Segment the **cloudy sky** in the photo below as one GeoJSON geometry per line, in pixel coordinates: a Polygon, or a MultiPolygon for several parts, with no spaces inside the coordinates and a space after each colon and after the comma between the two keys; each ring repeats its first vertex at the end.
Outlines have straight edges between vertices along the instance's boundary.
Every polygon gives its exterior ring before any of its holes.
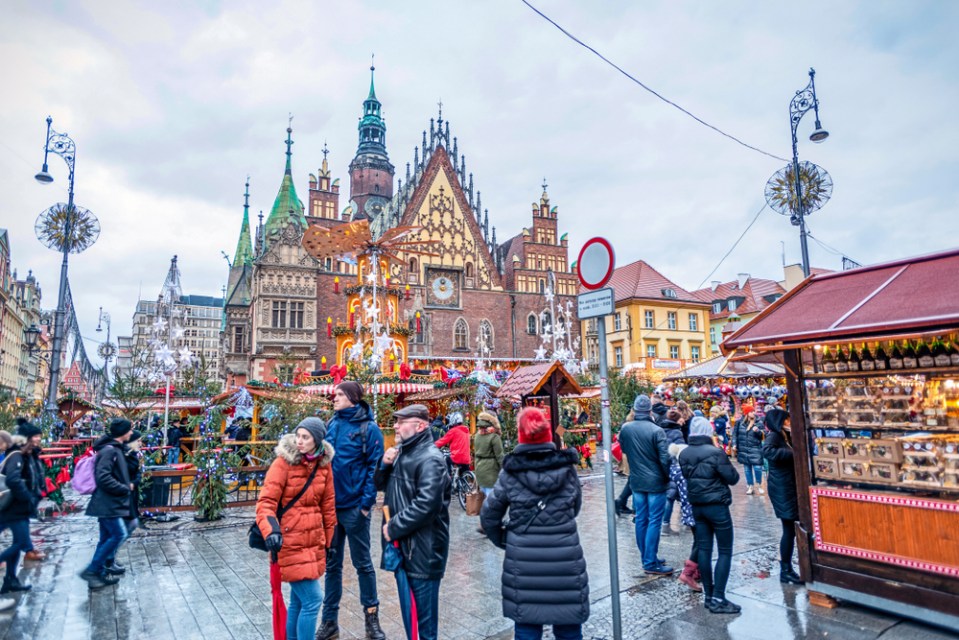
{"type": "MultiPolygon", "coordinates": [[[[614,244],[619,265],[643,258],[683,287],[695,288],[708,279],[733,279],[738,272],[781,279],[783,243],[787,264],[800,261],[798,232],[785,218],[767,209],[712,278],[708,275],[762,207],[765,182],[786,163],[742,147],[668,106],[573,42],[519,0],[384,2],[35,2],[7,1],[0,32],[0,223],[10,233],[14,266],[23,275],[31,268],[43,285],[45,307],[56,303],[59,257],[34,239],[36,215],[66,195],[66,166],[52,157],[53,185],[43,187],[32,179],[41,164],[46,115],[77,141],[76,202],[94,211],[103,225],[99,243],[71,260],[71,281],[84,334],[93,337],[99,305],[113,313],[115,333],[127,333],[138,294],[155,299],[172,255],[179,254],[185,292],[219,296],[228,269],[219,252],[233,253],[242,215],[243,183],[250,173],[252,210],[270,210],[282,174],[287,113],[294,113],[294,175],[301,198],[328,142],[332,168],[348,192],[347,166],[357,147],[356,123],[369,85],[370,54],[376,52],[376,91],[384,106],[391,159],[401,175],[440,100],[500,239],[526,226],[544,176],[574,254],[588,237],[605,234],[614,244]]],[[[836,184],[831,202],[808,219],[811,233],[831,249],[809,241],[813,265],[838,269],[842,253],[864,264],[957,247],[959,105],[959,5],[947,2],[897,2],[709,3],[531,0],[541,10],[648,86],[710,123],[774,156],[790,156],[788,103],[815,66],[822,122],[832,135],[822,146],[809,143],[812,113],[800,125],[800,157],[827,168],[836,184]]]]}

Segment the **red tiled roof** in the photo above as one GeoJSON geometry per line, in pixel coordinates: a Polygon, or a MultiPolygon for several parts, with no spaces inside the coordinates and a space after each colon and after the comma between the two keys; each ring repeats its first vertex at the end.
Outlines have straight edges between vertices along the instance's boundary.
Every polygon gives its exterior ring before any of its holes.
{"type": "Polygon", "coordinates": [[[765,310],[748,324],[723,342],[722,348],[726,352],[745,346],[846,337],[877,335],[905,330],[959,326],[959,248],[951,251],[818,276],[813,276],[765,310]]]}
{"type": "MultiPolygon", "coordinates": [[[[607,286],[614,288],[615,302],[633,299],[645,299],[650,300],[691,302],[698,305],[709,305],[696,296],[668,279],[643,260],[640,260],[615,269],[607,286]],[[666,297],[662,292],[667,289],[672,289],[676,294],[676,298],[666,297]]],[[[579,293],[585,293],[586,289],[582,289],[579,293]]]]}
{"type": "Polygon", "coordinates": [[[553,372],[557,370],[562,374],[563,379],[558,390],[559,395],[576,394],[582,394],[582,389],[575,380],[562,366],[559,362],[546,362],[539,364],[517,368],[497,391],[496,396],[503,398],[519,398],[536,392],[548,381],[553,372]]]}
{"type": "MultiPolygon", "coordinates": [[[[763,310],[771,304],[764,299],[765,296],[774,295],[783,295],[786,291],[778,282],[766,279],[749,277],[740,290],[738,280],[722,283],[714,290],[710,287],[691,292],[701,300],[710,304],[714,301],[739,297],[746,299],[736,307],[735,313],[739,315],[753,313],[763,310]]],[[[719,313],[710,312],[710,319],[714,320],[728,317],[732,313],[727,308],[719,313]]]]}

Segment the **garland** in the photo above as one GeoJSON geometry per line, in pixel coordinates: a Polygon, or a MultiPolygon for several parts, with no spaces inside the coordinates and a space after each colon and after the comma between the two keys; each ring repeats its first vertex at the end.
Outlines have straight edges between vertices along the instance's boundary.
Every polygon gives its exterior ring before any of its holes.
{"type": "MultiPolygon", "coordinates": [[[[390,324],[388,331],[390,335],[400,335],[406,337],[410,337],[415,332],[405,325],[395,324],[390,324]]],[[[332,328],[331,332],[333,336],[350,335],[355,335],[356,330],[344,325],[338,325],[332,328]]],[[[370,335],[370,328],[363,326],[359,328],[361,336],[370,335]]]]}
{"type": "MultiPolygon", "coordinates": [[[[366,295],[367,291],[372,292],[372,288],[367,285],[352,285],[343,288],[344,293],[349,296],[355,294],[366,295]]],[[[404,290],[398,287],[385,287],[377,286],[376,290],[378,294],[390,295],[400,297],[404,295],[404,290]]]]}

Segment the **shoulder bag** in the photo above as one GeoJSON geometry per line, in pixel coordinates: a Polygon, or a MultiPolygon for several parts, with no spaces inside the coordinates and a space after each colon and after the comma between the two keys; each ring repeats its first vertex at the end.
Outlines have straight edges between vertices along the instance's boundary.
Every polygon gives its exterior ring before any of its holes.
{"type": "MultiPolygon", "coordinates": [[[[279,508],[276,514],[278,523],[282,517],[305,493],[312,483],[320,465],[317,463],[312,471],[303,487],[297,495],[286,505],[279,508]]],[[[251,548],[263,551],[267,551],[265,540],[255,520],[249,528],[248,535],[248,543],[251,548]]]]}
{"type": "Polygon", "coordinates": [[[19,452],[10,452],[0,466],[0,511],[6,509],[10,504],[12,500],[12,493],[6,482],[6,477],[3,471],[5,468],[7,463],[14,454],[19,452]]]}

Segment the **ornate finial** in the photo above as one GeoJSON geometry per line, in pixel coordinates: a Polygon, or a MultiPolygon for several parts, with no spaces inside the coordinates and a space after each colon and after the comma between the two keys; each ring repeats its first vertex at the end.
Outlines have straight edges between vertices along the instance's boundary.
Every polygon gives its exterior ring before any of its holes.
{"type": "Polygon", "coordinates": [[[263,212],[261,209],[258,216],[259,221],[259,225],[262,226],[263,224],[263,219],[264,217],[263,212]]]}
{"type": "Polygon", "coordinates": [[[409,184],[411,175],[410,170],[410,164],[408,161],[406,164],[406,176],[407,184],[408,182],[409,184]]]}
{"type": "Polygon", "coordinates": [[[371,72],[375,71],[375,53],[371,53],[371,66],[370,68],[371,72]]]}
{"type": "Polygon", "coordinates": [[[292,123],[293,115],[289,113],[289,122],[287,130],[286,129],[288,135],[286,141],[287,151],[286,149],[287,161],[287,165],[286,170],[289,174],[291,170],[291,158],[292,154],[291,149],[293,142],[291,137],[292,131],[292,123]]]}
{"type": "Polygon", "coordinates": [[[545,177],[543,179],[543,183],[542,185],[544,193],[547,191],[548,184],[545,177]]]}
{"type": "MultiPolygon", "coordinates": [[[[418,169],[419,167],[419,147],[414,147],[414,167],[415,165],[418,169]]],[[[424,150],[425,152],[425,147],[424,150]]]]}
{"type": "Polygon", "coordinates": [[[438,119],[440,126],[442,126],[443,119],[442,112],[442,107],[443,105],[441,97],[438,103],[439,112],[438,117],[438,119]]]}
{"type": "Polygon", "coordinates": [[[329,151],[326,140],[324,140],[324,146],[322,150],[322,152],[324,156],[324,160],[326,160],[328,155],[329,151]]]}
{"type": "Polygon", "coordinates": [[[244,208],[245,212],[249,207],[249,195],[250,177],[249,174],[246,178],[244,199],[245,198],[244,208]]]}

